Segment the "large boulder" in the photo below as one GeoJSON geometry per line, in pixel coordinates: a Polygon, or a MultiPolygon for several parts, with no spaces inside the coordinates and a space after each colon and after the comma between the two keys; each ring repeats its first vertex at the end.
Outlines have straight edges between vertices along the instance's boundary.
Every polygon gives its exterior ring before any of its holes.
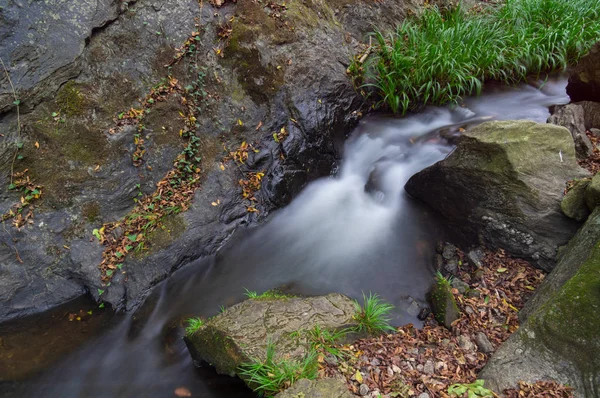
{"type": "Polygon", "coordinates": [[[561,253],[557,267],[552,271],[519,315],[524,324],[497,350],[479,376],[486,380],[486,384],[497,391],[514,386],[520,381],[533,382],[546,379],[551,379],[574,387],[576,395],[580,397],[596,397],[600,395],[600,318],[597,314],[600,310],[600,209],[596,209],[582,228],[561,253]]]}
{"type": "Polygon", "coordinates": [[[355,396],[349,392],[347,385],[344,380],[329,378],[314,380],[303,379],[299,380],[288,389],[276,395],[275,398],[353,398],[355,396]]]}
{"type": "Polygon", "coordinates": [[[550,270],[554,267],[557,248],[567,243],[577,230],[579,224],[563,215],[560,207],[566,180],[584,177],[589,174],[577,165],[572,137],[568,130],[562,127],[525,121],[502,121],[485,123],[465,132],[459,141],[455,150],[445,159],[411,177],[405,188],[410,195],[427,203],[444,216],[458,230],[471,240],[476,239],[493,248],[503,248],[514,255],[531,259],[543,269],[550,270]]]}
{"type": "Polygon", "coordinates": [[[264,361],[266,357],[266,349],[268,344],[274,345],[276,359],[283,358],[292,361],[299,361],[306,355],[308,347],[305,335],[297,332],[307,331],[317,326],[327,329],[338,329],[355,326],[356,322],[353,318],[356,313],[355,302],[342,294],[330,294],[325,296],[302,298],[249,299],[229,308],[224,312],[208,320],[199,330],[186,336],[186,342],[193,358],[211,364],[220,374],[236,375],[240,365],[254,361],[264,361]]]}
{"type": "Polygon", "coordinates": [[[590,212],[586,203],[585,197],[586,189],[590,183],[590,179],[582,179],[574,182],[573,186],[565,195],[561,202],[561,209],[566,216],[577,221],[584,221],[589,216],[590,212]]]}
{"type": "Polygon", "coordinates": [[[574,68],[569,77],[567,88],[567,92],[573,102],[582,101],[591,101],[600,102],[600,43],[597,43],[590,51],[587,55],[583,57],[574,68]]]}

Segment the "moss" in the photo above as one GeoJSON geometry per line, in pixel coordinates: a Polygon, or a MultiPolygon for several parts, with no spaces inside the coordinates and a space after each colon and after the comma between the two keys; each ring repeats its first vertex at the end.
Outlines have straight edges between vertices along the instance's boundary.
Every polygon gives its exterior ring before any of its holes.
{"type": "Polygon", "coordinates": [[[69,80],[58,92],[56,98],[56,103],[62,115],[71,116],[81,115],[84,111],[86,101],[80,90],[79,85],[72,80],[69,80]]]}
{"type": "Polygon", "coordinates": [[[600,312],[600,242],[597,242],[589,257],[574,276],[564,284],[557,294],[531,316],[528,321],[532,326],[541,342],[553,351],[576,364],[585,375],[593,375],[600,367],[600,316],[597,316],[600,312]]]}
{"type": "Polygon", "coordinates": [[[186,231],[186,225],[183,216],[179,214],[165,217],[162,222],[162,226],[149,234],[147,241],[149,250],[142,251],[141,257],[144,257],[153,252],[167,248],[186,231]]]}
{"type": "Polygon", "coordinates": [[[90,223],[94,223],[99,220],[100,216],[100,207],[99,203],[95,201],[91,201],[82,205],[81,213],[82,211],[82,217],[90,223]]]}
{"type": "Polygon", "coordinates": [[[428,295],[432,310],[433,313],[437,322],[449,328],[454,320],[458,318],[459,311],[452,293],[450,282],[440,274],[438,273],[434,286],[428,295]]]}

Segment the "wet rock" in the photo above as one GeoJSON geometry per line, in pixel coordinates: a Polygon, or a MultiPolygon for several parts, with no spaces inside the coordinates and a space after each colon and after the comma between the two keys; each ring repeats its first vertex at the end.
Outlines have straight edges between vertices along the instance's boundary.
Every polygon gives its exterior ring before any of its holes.
{"type": "Polygon", "coordinates": [[[600,380],[597,373],[600,368],[600,317],[596,316],[600,309],[600,208],[597,208],[590,216],[582,228],[561,253],[557,266],[545,279],[520,313],[521,327],[504,343],[498,349],[480,374],[480,378],[485,379],[488,387],[496,391],[516,385],[520,380],[532,383],[538,380],[551,379],[575,388],[575,396],[580,397],[593,397],[600,389],[600,380]]]}
{"type": "MultiPolygon", "coordinates": [[[[0,321],[40,311],[101,288],[103,300],[121,310],[135,309],[155,285],[192,260],[212,255],[240,228],[263,221],[271,211],[287,204],[308,182],[331,172],[338,153],[333,139],[344,136],[368,107],[344,73],[358,38],[373,27],[392,28],[405,17],[409,5],[403,2],[357,3],[334,14],[335,5],[326,2],[294,3],[287,9],[290,25],[280,29],[256,2],[228,2],[216,10],[210,3],[191,0],[166,0],[145,5],[109,0],[86,0],[78,3],[32,2],[26,6],[9,1],[0,12],[0,51],[21,99],[21,115],[24,159],[17,164],[20,170],[28,168],[33,178],[44,187],[42,201],[36,207],[36,224],[17,232],[0,230],[0,286],[6,286],[0,294],[0,321]],[[144,117],[145,163],[136,168],[132,163],[136,125],[115,129],[116,115],[142,106],[138,101],[170,73],[182,87],[200,83],[205,93],[196,133],[202,142],[202,185],[187,211],[166,223],[177,224],[169,233],[158,229],[140,256],[127,256],[123,265],[128,278],[117,276],[109,287],[101,286],[99,268],[104,247],[89,238],[103,223],[120,220],[134,209],[137,192],[150,193],[170,169],[183,144],[179,136],[181,98],[174,94],[155,104],[144,117]],[[249,214],[239,192],[239,168],[220,169],[222,142],[234,147],[244,140],[256,143],[261,152],[247,161],[248,170],[266,170],[258,194],[260,213],[249,214]],[[194,43],[204,77],[189,72],[189,61],[172,64],[176,47],[183,45],[193,32],[201,30],[194,43]],[[223,20],[234,20],[230,43],[220,57],[213,52],[224,44],[217,33],[223,20]],[[275,143],[271,134],[284,127],[289,135],[282,143],[275,143]],[[84,215],[82,209],[92,201],[98,211],[84,215]],[[66,122],[56,123],[51,115],[58,110],[66,122]],[[215,199],[222,201],[219,207],[210,206],[215,199]],[[14,256],[17,249],[23,264],[14,256]]],[[[7,187],[17,117],[9,84],[5,78],[0,79],[0,129],[5,135],[0,150],[0,186],[7,187]]],[[[0,194],[0,208],[7,209],[19,199],[15,194],[0,194]]]]}
{"type": "Polygon", "coordinates": [[[442,256],[443,258],[448,261],[455,259],[456,259],[456,247],[453,245],[448,243],[443,247],[442,256]]]}
{"type": "Polygon", "coordinates": [[[458,273],[458,261],[456,260],[451,260],[445,263],[443,268],[446,273],[452,275],[457,275],[458,273]]]}
{"type": "Polygon", "coordinates": [[[554,267],[557,248],[567,242],[577,230],[578,223],[565,217],[560,208],[565,180],[587,177],[588,173],[577,165],[571,134],[563,127],[524,121],[486,122],[465,132],[458,143],[456,150],[445,159],[411,177],[405,187],[408,193],[430,205],[447,219],[452,226],[471,239],[483,242],[490,248],[503,248],[513,255],[528,258],[543,269],[550,270],[554,267]]]}
{"type": "Polygon", "coordinates": [[[568,81],[567,92],[573,102],[584,101],[591,101],[600,102],[600,72],[598,65],[600,62],[600,43],[596,43],[586,56],[582,57],[571,73],[568,81]]]}
{"type": "Polygon", "coordinates": [[[475,343],[480,351],[484,353],[490,353],[494,351],[494,347],[493,346],[485,334],[485,333],[481,332],[477,332],[475,336],[475,343]]]}
{"type": "Polygon", "coordinates": [[[567,128],[570,132],[574,140],[576,154],[579,159],[584,159],[588,157],[592,154],[594,148],[586,133],[584,110],[582,106],[575,104],[568,104],[562,106],[556,107],[554,114],[548,118],[548,122],[557,125],[567,128]]]}
{"type": "Polygon", "coordinates": [[[419,313],[417,317],[418,319],[423,321],[424,320],[428,317],[431,312],[430,308],[422,308],[419,313]]]}
{"type": "Polygon", "coordinates": [[[431,309],[438,323],[448,328],[451,328],[452,323],[459,318],[459,311],[453,295],[450,290],[450,283],[445,278],[438,276],[432,289],[427,296],[431,304],[431,309]]]}
{"type": "Polygon", "coordinates": [[[302,397],[325,398],[352,398],[353,396],[349,391],[345,382],[339,379],[329,378],[325,378],[317,380],[300,379],[289,388],[275,396],[277,398],[298,398],[302,397]]]}
{"type": "Polygon", "coordinates": [[[588,209],[592,212],[600,203],[600,173],[597,173],[588,184],[585,185],[584,195],[584,199],[588,209]]]}
{"type": "Polygon", "coordinates": [[[365,384],[361,384],[359,388],[359,395],[362,396],[366,396],[369,392],[369,387],[365,384]]]}
{"type": "Polygon", "coordinates": [[[292,361],[302,359],[308,350],[306,338],[289,336],[294,332],[309,330],[315,326],[330,329],[344,328],[354,325],[355,306],[353,301],[347,297],[339,294],[332,294],[325,296],[302,298],[266,299],[249,299],[233,306],[206,322],[197,332],[186,336],[185,340],[194,360],[207,362],[216,368],[217,372],[234,376],[242,363],[265,359],[267,345],[269,341],[274,345],[276,358],[285,358],[292,361]]]}
{"type": "Polygon", "coordinates": [[[566,216],[577,221],[584,221],[589,216],[590,212],[586,204],[585,197],[585,192],[587,187],[590,183],[589,179],[577,180],[571,189],[566,194],[561,202],[561,210],[566,216]]]}

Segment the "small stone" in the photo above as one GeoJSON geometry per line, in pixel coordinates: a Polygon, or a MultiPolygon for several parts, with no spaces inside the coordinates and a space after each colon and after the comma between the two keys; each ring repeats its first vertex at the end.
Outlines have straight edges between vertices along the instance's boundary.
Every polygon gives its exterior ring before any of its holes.
{"type": "Polygon", "coordinates": [[[443,267],[444,263],[444,262],[443,258],[441,254],[436,254],[435,259],[435,270],[437,271],[441,271],[443,267]]]}
{"type": "Polygon", "coordinates": [[[475,346],[471,341],[468,336],[464,335],[460,335],[458,339],[458,343],[461,348],[465,351],[473,351],[475,348],[475,346]]]}
{"type": "Polygon", "coordinates": [[[474,265],[478,268],[480,268],[484,265],[482,261],[485,256],[485,255],[484,251],[480,248],[476,248],[478,249],[472,250],[467,254],[467,256],[468,260],[474,265]]]}
{"type": "Polygon", "coordinates": [[[472,307],[470,306],[466,306],[465,308],[465,312],[471,315],[474,314],[474,311],[472,307]]]}
{"type": "Polygon", "coordinates": [[[411,303],[409,307],[406,309],[407,313],[413,316],[414,316],[418,315],[420,311],[420,307],[419,305],[414,299],[410,298],[411,303]]]}
{"type": "Polygon", "coordinates": [[[417,348],[409,348],[407,351],[408,354],[415,356],[419,354],[419,352],[417,348]]]}
{"type": "Polygon", "coordinates": [[[359,393],[361,396],[365,396],[369,393],[369,389],[367,385],[365,384],[361,384],[359,388],[359,393]]]}
{"type": "Polygon", "coordinates": [[[429,360],[427,360],[423,368],[423,372],[428,375],[433,375],[435,372],[434,365],[433,361],[429,360]]]}
{"type": "Polygon", "coordinates": [[[423,372],[423,368],[424,368],[422,364],[418,364],[416,367],[417,371],[419,372],[423,372]]]}
{"type": "Polygon", "coordinates": [[[400,368],[396,365],[392,365],[392,369],[394,373],[399,373],[401,372],[401,368],[400,368]]]}
{"type": "Polygon", "coordinates": [[[393,376],[394,374],[394,372],[392,368],[388,366],[386,370],[386,371],[388,375],[389,376],[393,376]]]}
{"type": "Polygon", "coordinates": [[[430,395],[428,393],[424,392],[420,394],[419,393],[418,398],[430,398],[430,395]]]}
{"type": "Polygon", "coordinates": [[[379,366],[381,363],[381,361],[377,358],[373,358],[370,363],[373,366],[379,366]]]}
{"type": "Polygon", "coordinates": [[[472,289],[468,291],[466,295],[470,298],[477,298],[481,297],[481,293],[479,290],[475,289],[472,289]]]}
{"type": "Polygon", "coordinates": [[[596,128],[592,128],[588,130],[596,137],[600,137],[600,129],[596,128]]]}
{"type": "Polygon", "coordinates": [[[453,244],[446,243],[443,249],[442,253],[442,257],[446,260],[450,260],[455,258],[456,254],[456,248],[453,244]]]}
{"type": "Polygon", "coordinates": [[[459,278],[453,278],[451,281],[451,286],[459,291],[459,293],[463,294],[468,290],[470,286],[459,278]]]}
{"type": "Polygon", "coordinates": [[[477,269],[473,274],[473,278],[476,280],[482,280],[484,276],[484,270],[482,269],[477,269]]]}
{"type": "Polygon", "coordinates": [[[448,273],[454,275],[457,273],[458,269],[458,264],[456,260],[449,260],[444,266],[444,270],[448,273]]]}
{"type": "Polygon", "coordinates": [[[338,361],[336,357],[335,356],[330,354],[325,357],[325,362],[330,365],[332,366],[336,366],[338,365],[338,361]]]}
{"type": "Polygon", "coordinates": [[[494,348],[493,346],[486,335],[482,332],[478,332],[475,337],[475,342],[480,351],[484,353],[489,353],[494,352],[494,348]]]}

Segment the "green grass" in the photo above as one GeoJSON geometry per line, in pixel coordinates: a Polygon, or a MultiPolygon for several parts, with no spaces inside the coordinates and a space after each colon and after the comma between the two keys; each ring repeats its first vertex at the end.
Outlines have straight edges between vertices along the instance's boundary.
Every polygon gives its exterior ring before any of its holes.
{"type": "Polygon", "coordinates": [[[370,293],[367,297],[363,292],[363,307],[355,300],[356,312],[355,318],[359,325],[355,328],[359,332],[367,332],[370,334],[376,334],[388,332],[394,332],[396,329],[389,324],[390,319],[389,315],[394,308],[394,306],[381,300],[379,295],[370,293]]]}
{"type": "Polygon", "coordinates": [[[189,318],[187,321],[188,325],[185,329],[186,335],[190,336],[197,332],[204,324],[204,322],[202,319],[195,317],[197,318],[189,318]]]}
{"type": "Polygon", "coordinates": [[[296,296],[292,295],[284,294],[279,291],[275,289],[269,290],[260,294],[255,291],[251,291],[245,288],[245,295],[250,299],[279,299],[292,298],[296,296]]]}
{"type": "Polygon", "coordinates": [[[301,361],[295,361],[275,358],[275,346],[269,341],[266,351],[266,357],[264,361],[255,360],[251,362],[240,365],[238,375],[247,381],[248,385],[252,387],[255,392],[262,396],[271,397],[293,384],[296,381],[303,378],[316,379],[318,371],[317,352],[311,349],[301,361]]]}
{"type": "Polygon", "coordinates": [[[371,54],[363,65],[356,58],[348,68],[357,83],[363,82],[362,88],[372,88],[380,100],[379,105],[385,104],[394,112],[404,112],[428,104],[440,104],[459,101],[464,95],[479,94],[485,81],[492,80],[510,84],[522,81],[528,76],[564,69],[587,53],[593,44],[600,39],[600,0],[507,0],[503,5],[489,8],[485,13],[471,14],[458,7],[443,11],[433,7],[424,10],[419,16],[406,20],[389,36],[377,31],[373,35],[374,43],[371,54]]]}
{"type": "Polygon", "coordinates": [[[436,282],[438,285],[448,289],[449,290],[452,288],[451,283],[452,285],[453,276],[451,275],[447,278],[439,271],[437,271],[435,276],[436,280],[436,282]]]}
{"type": "Polygon", "coordinates": [[[491,390],[484,388],[484,380],[477,380],[473,383],[469,384],[455,384],[451,385],[448,389],[448,395],[458,397],[463,397],[466,392],[469,398],[488,397],[495,397],[495,394],[491,390]]]}
{"type": "Polygon", "coordinates": [[[321,352],[325,354],[329,354],[339,359],[343,359],[348,354],[338,347],[339,342],[345,337],[350,330],[349,329],[335,330],[330,330],[316,325],[306,333],[311,347],[314,351],[321,352]]]}

